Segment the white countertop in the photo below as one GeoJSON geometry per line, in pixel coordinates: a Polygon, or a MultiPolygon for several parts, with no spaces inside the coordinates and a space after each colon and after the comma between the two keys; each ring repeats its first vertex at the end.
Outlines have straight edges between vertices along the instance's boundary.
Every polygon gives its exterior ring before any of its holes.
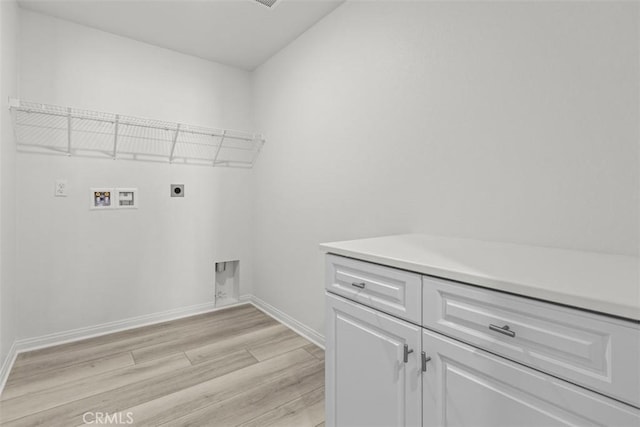
{"type": "Polygon", "coordinates": [[[640,258],[636,257],[607,254],[464,239],[439,237],[417,234],[391,236],[320,244],[321,248],[327,252],[425,274],[472,284],[630,319],[640,321],[640,258]]]}

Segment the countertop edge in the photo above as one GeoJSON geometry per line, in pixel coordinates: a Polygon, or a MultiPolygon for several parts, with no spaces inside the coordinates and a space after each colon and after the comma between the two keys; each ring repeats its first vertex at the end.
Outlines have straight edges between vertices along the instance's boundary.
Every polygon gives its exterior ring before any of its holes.
{"type": "Polygon", "coordinates": [[[519,283],[509,282],[494,278],[467,274],[452,270],[444,269],[426,264],[420,264],[395,258],[377,255],[335,247],[330,244],[320,244],[320,249],[324,252],[370,262],[422,274],[455,281],[522,296],[593,312],[606,316],[610,316],[634,323],[640,323],[640,308],[632,305],[626,306],[588,298],[577,294],[568,294],[547,289],[542,289],[519,283]]]}

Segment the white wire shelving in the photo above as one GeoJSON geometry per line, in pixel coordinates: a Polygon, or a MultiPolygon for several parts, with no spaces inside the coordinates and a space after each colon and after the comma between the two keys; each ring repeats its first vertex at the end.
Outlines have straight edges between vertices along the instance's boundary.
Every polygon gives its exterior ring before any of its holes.
{"type": "Polygon", "coordinates": [[[145,161],[150,161],[224,167],[252,168],[266,139],[261,135],[232,130],[216,129],[157,120],[32,102],[16,99],[9,99],[9,107],[12,113],[17,145],[20,151],[71,156],[84,156],[145,161]]]}

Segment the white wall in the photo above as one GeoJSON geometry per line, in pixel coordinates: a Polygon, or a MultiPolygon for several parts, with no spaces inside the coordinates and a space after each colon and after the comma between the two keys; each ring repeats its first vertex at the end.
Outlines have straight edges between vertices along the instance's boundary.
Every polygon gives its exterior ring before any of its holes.
{"type": "MultiPolygon", "coordinates": [[[[13,168],[6,168],[6,126],[2,125],[2,229],[10,238],[2,241],[3,289],[18,276],[10,301],[2,291],[2,353],[12,337],[25,338],[213,301],[215,260],[241,259],[241,294],[251,292],[321,333],[323,328],[323,259],[317,247],[318,242],[406,232],[420,232],[629,254],[638,254],[639,217],[638,82],[638,5],[633,3],[347,2],[252,74],[26,11],[20,11],[20,98],[189,123],[262,131],[269,139],[253,172],[127,162],[18,154],[16,186],[10,185],[13,168]],[[89,212],[87,189],[96,186],[138,186],[142,205],[137,211],[89,212]],[[16,273],[5,273],[11,251],[11,230],[17,230],[16,273]],[[53,198],[54,179],[69,179],[70,197],[53,198]],[[16,308],[14,335],[5,335],[8,300],[16,308]],[[186,184],[186,199],[169,199],[168,186],[177,182],[186,184]],[[4,214],[16,190],[17,225],[11,228],[12,214],[4,214]]],[[[3,10],[3,46],[5,50],[5,17],[3,10]]]]}
{"type": "Polygon", "coordinates": [[[8,109],[5,106],[6,99],[11,96],[15,97],[17,92],[17,53],[18,9],[16,1],[0,1],[0,159],[0,367],[4,363],[9,350],[16,336],[15,309],[13,293],[16,283],[15,265],[16,257],[16,238],[15,227],[16,223],[15,198],[15,142],[8,109]]]}
{"type": "Polygon", "coordinates": [[[254,276],[259,278],[256,295],[317,330],[323,330],[323,259],[317,243],[406,232],[417,232],[637,255],[639,230],[639,141],[638,126],[639,61],[638,2],[380,2],[347,2],[258,69],[254,77],[256,125],[270,140],[255,169],[254,276]]]}
{"type": "MultiPolygon", "coordinates": [[[[250,171],[188,166],[25,154],[21,153],[17,157],[18,275],[18,338],[32,337],[214,301],[215,260],[240,259],[241,294],[251,292],[251,190],[250,171]],[[100,187],[139,187],[139,210],[89,211],[89,188],[100,187]],[[67,178],[69,185],[69,198],[53,198],[53,189],[56,178],[67,178]],[[185,183],[185,199],[169,198],[170,183],[185,183]]],[[[253,131],[251,116],[250,75],[246,72],[23,10],[20,14],[20,95],[22,99],[180,122],[253,131]]]]}

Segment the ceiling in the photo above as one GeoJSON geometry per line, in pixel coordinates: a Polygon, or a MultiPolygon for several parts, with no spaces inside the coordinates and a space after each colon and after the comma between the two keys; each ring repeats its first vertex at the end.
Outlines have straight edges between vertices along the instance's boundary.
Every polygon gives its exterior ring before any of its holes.
{"type": "Polygon", "coordinates": [[[274,6],[269,8],[252,0],[18,0],[21,7],[158,46],[248,70],[253,70],[341,4],[345,0],[278,0],[274,6]]]}

